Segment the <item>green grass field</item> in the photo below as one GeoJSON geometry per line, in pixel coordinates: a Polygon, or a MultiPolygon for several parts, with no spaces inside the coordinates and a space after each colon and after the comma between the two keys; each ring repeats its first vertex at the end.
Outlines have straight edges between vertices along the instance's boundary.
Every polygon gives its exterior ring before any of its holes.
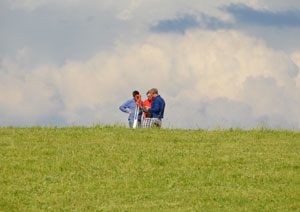
{"type": "Polygon", "coordinates": [[[259,129],[255,130],[215,130],[211,131],[201,130],[145,129],[130,129],[120,126],[94,126],[96,127],[44,128],[39,127],[25,128],[0,128],[0,150],[1,156],[0,171],[0,211],[10,212],[17,211],[141,211],[300,211],[300,133],[291,131],[259,129]]]}

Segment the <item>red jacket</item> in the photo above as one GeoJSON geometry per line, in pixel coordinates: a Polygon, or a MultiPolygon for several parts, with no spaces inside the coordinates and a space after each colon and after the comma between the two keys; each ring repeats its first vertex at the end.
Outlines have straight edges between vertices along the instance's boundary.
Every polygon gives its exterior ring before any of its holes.
{"type": "MultiPolygon", "coordinates": [[[[147,99],[144,101],[143,102],[141,105],[143,107],[147,107],[148,109],[151,108],[151,103],[154,101],[147,99]]],[[[146,116],[146,113],[144,111],[143,115],[145,119],[146,116]]]]}

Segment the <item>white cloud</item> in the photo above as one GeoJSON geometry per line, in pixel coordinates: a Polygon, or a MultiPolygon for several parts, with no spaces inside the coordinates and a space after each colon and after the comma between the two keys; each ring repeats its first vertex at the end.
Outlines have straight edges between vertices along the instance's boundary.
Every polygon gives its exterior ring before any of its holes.
{"type": "Polygon", "coordinates": [[[118,110],[118,106],[131,97],[131,92],[137,88],[143,95],[150,87],[157,87],[167,103],[164,125],[168,127],[192,128],[199,127],[205,128],[224,127],[241,127],[245,128],[254,127],[262,123],[275,127],[279,126],[293,128],[300,121],[299,104],[298,68],[295,64],[298,60],[298,53],[293,56],[294,62],[284,53],[270,49],[261,41],[235,31],[190,31],[184,35],[152,35],[143,41],[130,45],[119,43],[113,51],[100,52],[90,59],[83,61],[69,61],[62,66],[58,67],[54,65],[38,64],[34,67],[29,65],[32,61],[29,50],[21,49],[15,58],[7,58],[1,61],[0,67],[0,81],[1,109],[1,120],[0,125],[8,125],[59,124],[55,119],[65,124],[90,125],[96,123],[114,123],[119,122],[126,123],[127,115],[118,110]]]}
{"type": "Polygon", "coordinates": [[[292,0],[280,1],[268,0],[265,0],[257,2],[257,4],[261,4],[263,9],[268,8],[268,9],[278,11],[294,9],[299,9],[300,7],[300,5],[298,0],[292,0]]]}
{"type": "Polygon", "coordinates": [[[139,6],[141,2],[141,0],[131,0],[129,7],[123,10],[118,16],[121,20],[128,20],[132,18],[132,14],[139,6]]]}
{"type": "MultiPolygon", "coordinates": [[[[291,57],[293,61],[299,68],[300,70],[300,52],[294,52],[291,56],[291,57]]],[[[299,73],[296,79],[297,85],[298,88],[300,88],[300,75],[299,73]]]]}
{"type": "MultiPolygon", "coordinates": [[[[38,71],[30,69],[31,65],[29,63],[34,62],[30,58],[29,51],[25,48],[19,51],[15,58],[5,58],[0,65],[0,74],[1,78],[0,89],[0,96],[2,97],[0,101],[1,115],[1,125],[31,125],[38,124],[39,120],[54,113],[59,113],[56,102],[51,99],[54,94],[54,91],[49,83],[52,77],[50,72],[48,71],[49,67],[39,67],[38,71]]],[[[49,120],[40,120],[46,122],[49,120]]]]}

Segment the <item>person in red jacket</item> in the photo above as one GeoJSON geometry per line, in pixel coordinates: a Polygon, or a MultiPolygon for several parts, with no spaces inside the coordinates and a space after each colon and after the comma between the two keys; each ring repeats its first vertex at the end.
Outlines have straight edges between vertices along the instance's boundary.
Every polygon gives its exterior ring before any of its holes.
{"type": "MultiPolygon", "coordinates": [[[[151,95],[150,91],[149,91],[145,94],[147,95],[147,99],[144,101],[143,102],[141,105],[142,107],[146,107],[147,109],[151,108],[151,105],[153,101],[152,93],[151,95]]],[[[152,118],[152,114],[149,112],[144,112],[143,115],[144,118],[152,118]]]]}
{"type": "Polygon", "coordinates": [[[158,94],[158,90],[156,88],[152,88],[150,91],[150,93],[153,99],[153,101],[151,104],[151,108],[142,107],[143,112],[149,113],[149,111],[152,115],[152,118],[145,118],[142,123],[142,128],[146,128],[159,127],[159,129],[162,125],[162,119],[164,118],[165,102],[163,98],[158,94]]]}

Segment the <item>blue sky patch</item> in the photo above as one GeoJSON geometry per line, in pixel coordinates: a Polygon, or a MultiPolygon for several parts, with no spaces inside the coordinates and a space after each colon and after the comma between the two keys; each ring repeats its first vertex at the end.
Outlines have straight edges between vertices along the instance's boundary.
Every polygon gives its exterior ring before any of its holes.
{"type": "Polygon", "coordinates": [[[224,10],[232,15],[236,19],[237,23],[243,24],[256,25],[276,27],[300,27],[300,12],[295,10],[288,11],[270,12],[272,11],[262,10],[256,10],[250,7],[243,4],[232,4],[230,5],[225,7],[224,10]]]}
{"type": "Polygon", "coordinates": [[[199,27],[199,23],[197,21],[196,17],[191,15],[184,15],[174,19],[162,20],[158,22],[159,23],[149,28],[151,29],[150,30],[154,32],[167,32],[184,33],[186,29],[194,28],[198,28],[199,27]]]}

